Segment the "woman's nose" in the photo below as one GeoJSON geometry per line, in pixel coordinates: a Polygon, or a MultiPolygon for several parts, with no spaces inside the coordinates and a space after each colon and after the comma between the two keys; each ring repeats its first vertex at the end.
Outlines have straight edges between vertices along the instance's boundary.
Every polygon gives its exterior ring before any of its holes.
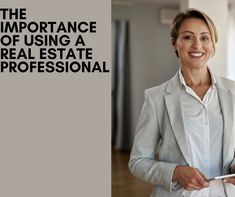
{"type": "Polygon", "coordinates": [[[193,40],[192,47],[198,49],[196,48],[200,48],[202,44],[200,40],[201,39],[196,38],[194,39],[193,40]]]}

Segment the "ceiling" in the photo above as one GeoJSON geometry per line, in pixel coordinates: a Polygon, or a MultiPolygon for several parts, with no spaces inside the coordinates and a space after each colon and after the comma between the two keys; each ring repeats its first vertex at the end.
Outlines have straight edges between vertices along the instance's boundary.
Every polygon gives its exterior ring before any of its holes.
{"type": "Polygon", "coordinates": [[[179,3],[180,0],[123,0],[129,2],[134,2],[132,3],[136,2],[149,3],[179,3]]]}
{"type": "MultiPolygon", "coordinates": [[[[179,4],[180,0],[112,0],[112,3],[115,4],[126,4],[141,3],[161,3],[170,4],[174,5],[179,4]]],[[[235,0],[228,0],[229,3],[235,3],[235,0]]]]}
{"type": "Polygon", "coordinates": [[[180,0],[112,0],[112,3],[121,3],[119,4],[124,3],[124,4],[127,3],[163,3],[174,4],[179,3],[180,0]]]}

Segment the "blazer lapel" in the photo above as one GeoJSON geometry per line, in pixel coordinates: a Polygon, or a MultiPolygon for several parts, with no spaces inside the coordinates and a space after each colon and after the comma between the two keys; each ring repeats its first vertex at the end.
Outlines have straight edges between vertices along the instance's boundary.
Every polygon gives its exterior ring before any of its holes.
{"type": "Polygon", "coordinates": [[[229,160],[229,151],[230,143],[232,143],[231,133],[233,129],[233,115],[234,117],[233,110],[233,95],[230,90],[225,87],[222,83],[220,79],[216,79],[217,85],[218,94],[220,102],[222,112],[223,116],[224,125],[223,138],[223,162],[224,168],[227,168],[229,166],[225,166],[229,160]]]}
{"type": "Polygon", "coordinates": [[[185,130],[184,125],[183,116],[180,98],[180,88],[178,72],[169,82],[167,86],[167,91],[169,94],[165,96],[165,101],[166,107],[170,121],[172,129],[179,147],[185,159],[189,166],[191,166],[191,160],[188,143],[187,142],[185,130]]]}

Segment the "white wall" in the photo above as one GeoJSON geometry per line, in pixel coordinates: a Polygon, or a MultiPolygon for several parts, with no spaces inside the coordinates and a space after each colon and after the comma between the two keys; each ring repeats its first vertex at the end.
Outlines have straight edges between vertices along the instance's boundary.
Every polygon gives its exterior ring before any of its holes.
{"type": "Polygon", "coordinates": [[[167,80],[176,73],[179,68],[178,64],[178,60],[175,55],[174,51],[171,47],[169,31],[170,26],[162,25],[160,23],[160,9],[168,7],[167,5],[160,5],[150,4],[146,5],[142,4],[133,4],[132,6],[122,7],[112,7],[112,19],[126,19],[130,21],[130,40],[131,72],[131,110],[132,136],[134,136],[135,127],[139,117],[141,108],[144,100],[144,89],[154,86],[158,85],[167,80]]]}
{"type": "Polygon", "coordinates": [[[234,54],[235,48],[235,2],[229,6],[228,23],[228,44],[227,48],[228,66],[228,78],[235,80],[235,58],[234,54]]]}

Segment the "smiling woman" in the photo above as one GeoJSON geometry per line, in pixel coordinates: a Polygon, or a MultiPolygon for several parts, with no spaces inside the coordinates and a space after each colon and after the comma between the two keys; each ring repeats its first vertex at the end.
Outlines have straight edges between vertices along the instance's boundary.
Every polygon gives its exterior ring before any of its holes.
{"type": "Polygon", "coordinates": [[[174,19],[172,24],[171,31],[172,46],[174,49],[179,60],[180,68],[174,77],[159,86],[145,90],[145,102],[143,106],[139,120],[129,163],[129,168],[135,176],[152,183],[156,186],[150,197],[203,197],[213,197],[217,196],[222,197],[233,197],[235,190],[235,178],[231,178],[223,180],[209,181],[210,178],[227,174],[235,173],[235,126],[233,123],[235,120],[234,112],[235,100],[235,82],[216,76],[209,68],[207,64],[209,59],[214,56],[217,39],[217,35],[215,26],[211,19],[204,13],[195,9],[189,9],[184,12],[179,13],[174,19]],[[156,159],[156,155],[160,156],[156,159]]]}

